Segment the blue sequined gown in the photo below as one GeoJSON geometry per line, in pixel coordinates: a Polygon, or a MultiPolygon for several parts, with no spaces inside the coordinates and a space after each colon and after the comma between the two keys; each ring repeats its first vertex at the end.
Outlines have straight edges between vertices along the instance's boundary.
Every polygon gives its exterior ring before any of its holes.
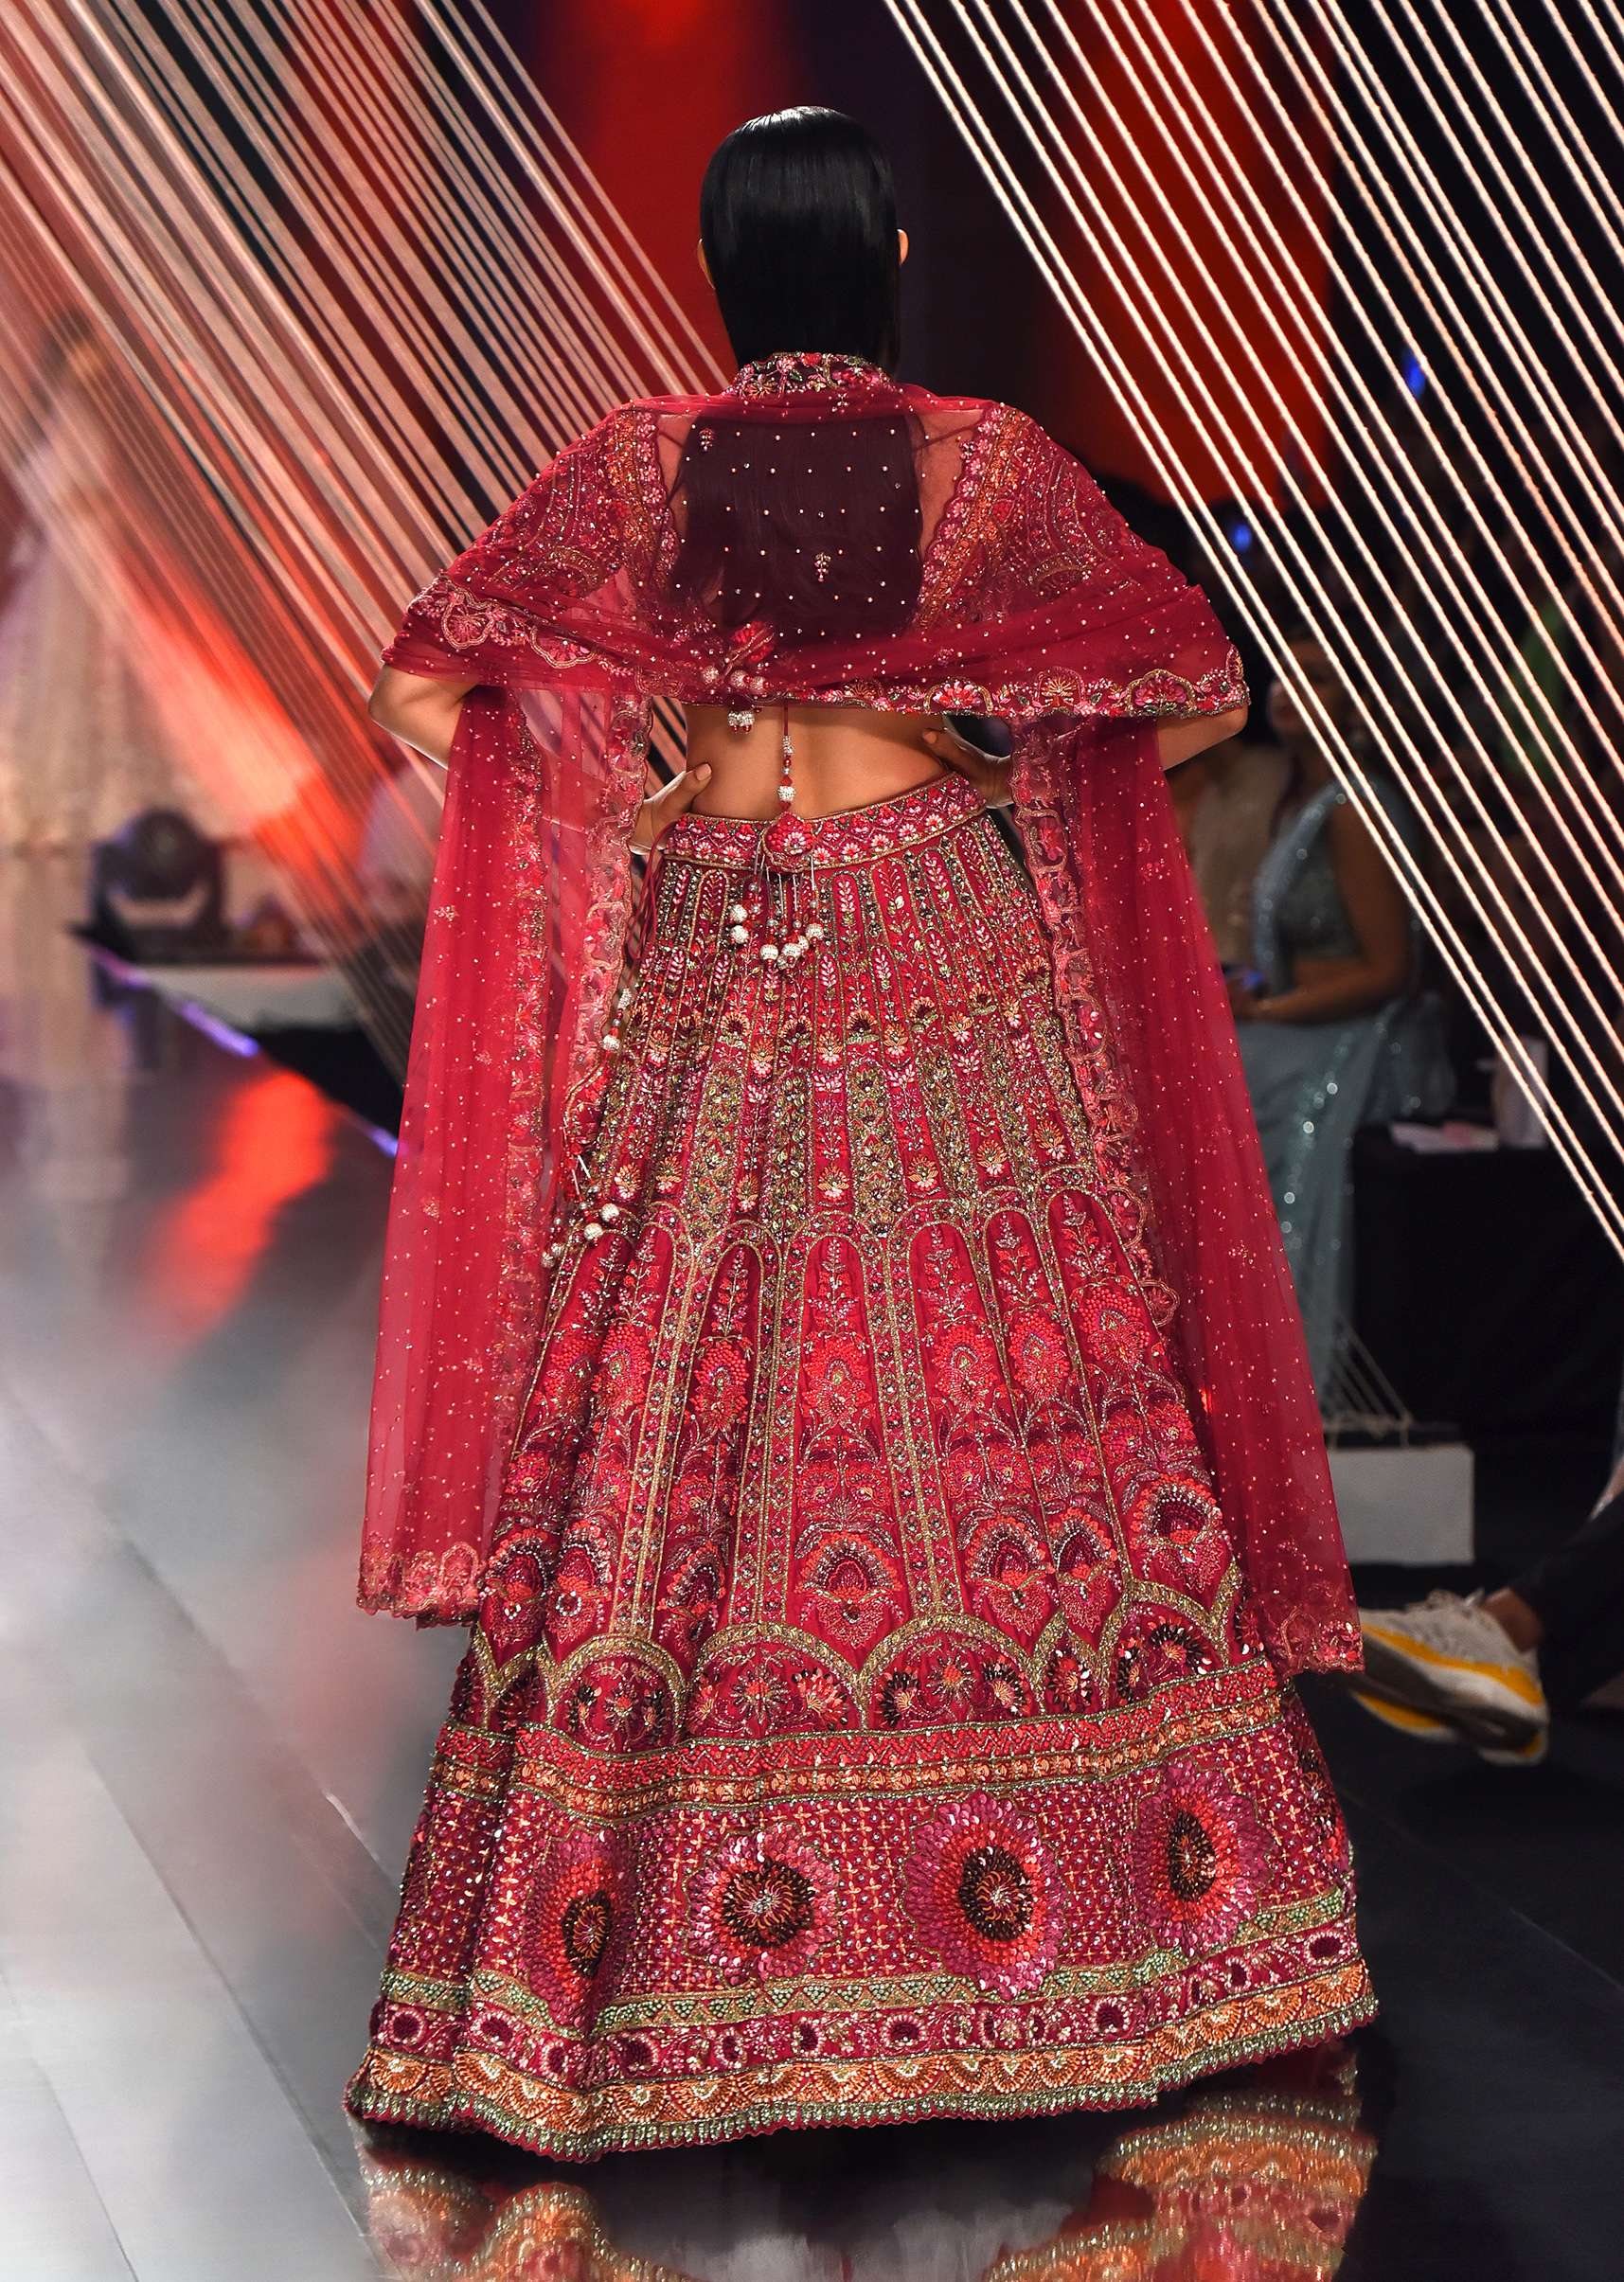
{"type": "MultiPolygon", "coordinates": [[[[1241,1023],[1241,1055],[1287,1253],[1301,1306],[1315,1384],[1325,1400],[1351,1300],[1351,1145],[1360,1127],[1404,1117],[1441,1115],[1454,1087],[1437,1000],[1431,993],[1413,990],[1362,1015],[1315,1024],[1241,1023]]],[[[1255,884],[1253,958],[1268,996],[1290,989],[1298,958],[1353,957],[1361,948],[1335,877],[1329,825],[1346,794],[1333,783],[1287,818],[1263,857],[1255,884]]],[[[1410,829],[1396,793],[1376,787],[1401,832],[1410,829]]]]}

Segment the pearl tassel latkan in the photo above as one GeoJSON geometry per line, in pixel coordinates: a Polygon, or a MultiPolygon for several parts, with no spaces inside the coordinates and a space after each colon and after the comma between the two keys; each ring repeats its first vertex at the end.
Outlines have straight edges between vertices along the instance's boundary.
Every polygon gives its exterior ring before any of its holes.
{"type": "MultiPolygon", "coordinates": [[[[605,1199],[593,1207],[573,1206],[575,1212],[587,1211],[587,1217],[581,1232],[588,1243],[599,1240],[622,1215],[622,1204],[613,1199],[605,1199]]],[[[610,1057],[618,1054],[622,1043],[616,1024],[633,1003],[634,993],[632,988],[624,985],[616,994],[615,1022],[604,1033],[601,1043],[603,1052],[610,1057]]],[[[543,1250],[542,1258],[545,1266],[555,1266],[565,1251],[565,1239],[561,1235],[552,1239],[543,1250]]],[[[586,1164],[583,1157],[580,1161],[583,1171],[586,1164]]]]}
{"type": "MultiPolygon", "coordinates": [[[[826,930],[815,918],[780,941],[768,936],[759,945],[759,959],[772,971],[791,971],[824,938],[826,930]]],[[[780,820],[764,831],[758,858],[758,866],[772,848],[781,824],[794,806],[794,750],[786,704],[781,742],[780,781],[776,791],[781,809],[780,820]]],[[[737,900],[728,908],[728,941],[736,948],[744,948],[750,939],[748,905],[737,900]]],[[[729,709],[728,725],[737,732],[746,731],[755,723],[754,708],[737,707],[729,709]]],[[[809,867],[809,890],[815,900],[815,872],[809,867]]],[[[760,894],[764,907],[766,900],[764,886],[760,894]]]]}

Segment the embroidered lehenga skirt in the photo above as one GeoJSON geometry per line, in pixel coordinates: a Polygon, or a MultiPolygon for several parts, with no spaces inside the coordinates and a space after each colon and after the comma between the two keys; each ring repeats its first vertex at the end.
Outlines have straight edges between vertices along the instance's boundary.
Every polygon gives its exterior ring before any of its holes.
{"type": "Polygon", "coordinates": [[[764,865],[758,825],[687,814],[669,829],[648,882],[638,966],[584,1179],[567,1221],[481,1601],[413,1846],[370,2046],[348,2097],[365,2118],[485,2130],[561,2158],[806,2125],[1131,2105],[1199,2074],[1342,2032],[1373,2009],[1354,1934],[1347,1836],[1312,1732],[1260,1650],[1174,1361],[1106,1055],[1080,1068],[1062,1041],[1041,915],[1026,874],[969,787],[953,779],[808,827],[798,855],[764,865]],[[787,938],[814,920],[825,932],[794,965],[759,956],[762,924],[787,938]]]}

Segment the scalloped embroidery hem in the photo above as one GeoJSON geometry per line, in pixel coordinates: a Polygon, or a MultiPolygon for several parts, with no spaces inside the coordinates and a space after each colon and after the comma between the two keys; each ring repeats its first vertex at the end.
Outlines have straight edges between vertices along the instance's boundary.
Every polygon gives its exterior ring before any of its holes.
{"type": "Polygon", "coordinates": [[[997,2119],[1078,2111],[1144,2108],[1198,2078],[1329,2041],[1370,2023],[1378,2009],[1364,1964],[1354,1961],[1294,1986],[1222,2001],[1131,2046],[1098,2045],[1075,2051],[1076,2074],[1062,2076],[1062,2056],[1052,2050],[1015,2052],[982,2049],[934,2054],[907,2061],[788,2062],[748,2069],[706,2086],[692,2079],[611,2087],[584,2096],[523,2077],[491,2055],[464,2053],[451,2065],[416,2061],[373,2048],[346,2090],[345,2108],[365,2124],[449,2130],[478,2130],[538,2156],[583,2164],[614,2151],[721,2143],[794,2129],[872,2126],[950,2118],[997,2119]],[[569,2129],[564,2116],[588,2106],[623,2112],[583,2130],[569,2129]],[[1141,2064],[1103,2067],[1108,2055],[1125,2062],[1133,2053],[1145,2055],[1141,2064]],[[876,2083],[866,2094],[859,2086],[866,2075],[876,2083]]]}
{"type": "Polygon", "coordinates": [[[356,1606],[365,1613],[384,1614],[414,1622],[422,1627],[466,1625],[477,1618],[479,1604],[476,1595],[438,1604],[411,1605],[396,1595],[381,1591],[356,1594],[356,1606]]]}

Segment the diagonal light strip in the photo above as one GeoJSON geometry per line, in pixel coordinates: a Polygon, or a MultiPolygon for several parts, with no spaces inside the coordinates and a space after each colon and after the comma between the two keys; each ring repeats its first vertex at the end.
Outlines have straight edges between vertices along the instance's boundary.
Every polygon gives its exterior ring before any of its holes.
{"type": "MultiPolygon", "coordinates": [[[[1484,25],[1508,63],[1545,135],[1548,148],[1567,171],[1615,259],[1624,262],[1624,207],[1522,26],[1503,0],[1481,0],[1484,25]]],[[[1624,316],[1594,270],[1525,138],[1515,128],[1442,0],[1432,0],[1434,10],[1476,90],[1476,104],[1463,106],[1464,115],[1475,124],[1480,113],[1494,119],[1506,147],[1525,175],[1562,242],[1566,259],[1560,259],[1540,242],[1558,290],[1570,291],[1573,273],[1579,271],[1590,287],[1597,308],[1624,341],[1624,316]]],[[[1544,2],[1560,30],[1566,31],[1549,0],[1544,2]]]]}
{"type": "MultiPolygon", "coordinates": [[[[1587,561],[1569,532],[1552,518],[1501,416],[1518,417],[1500,384],[1497,364],[1483,355],[1468,327],[1460,328],[1460,338],[1474,348],[1474,357],[1462,362],[1462,379],[1474,404],[1524,480],[1569,569],[1582,581],[1589,579],[1587,561]],[[1476,368],[1483,364],[1499,406],[1490,403],[1476,368]]],[[[1202,15],[1205,0],[1177,0],[1187,25],[1234,98],[1260,128],[1259,152],[1294,210],[1307,220],[1302,195],[1255,105],[1246,97],[1202,15]]],[[[1304,139],[1297,117],[1264,63],[1247,42],[1231,10],[1224,16],[1239,53],[1244,57],[1272,123],[1298,166],[1323,191],[1330,187],[1304,139]]],[[[1456,444],[1471,462],[1473,479],[1511,525],[1519,512],[1496,472],[1477,444],[1442,374],[1429,375],[1429,396],[1446,411],[1456,444]]],[[[1414,290],[1423,313],[1442,335],[1451,332],[1440,306],[1416,270],[1401,240],[1367,190],[1365,198],[1395,269],[1414,290]]],[[[1597,686],[1624,717],[1624,693],[1615,688],[1587,629],[1560,586],[1551,595],[1566,634],[1596,676],[1597,686]]],[[[1357,232],[1350,235],[1349,249],[1369,288],[1401,335],[1407,329],[1392,290],[1357,232]]],[[[1361,177],[1353,154],[1341,139],[1330,115],[1299,82],[1309,111],[1330,141],[1338,163],[1353,180],[1361,177]]],[[[1446,456],[1446,469],[1460,486],[1458,504],[1485,541],[1494,541],[1472,488],[1446,456]]],[[[1372,345],[1386,362],[1386,349],[1355,290],[1349,303],[1372,345]]],[[[1180,78],[1188,80],[1150,9],[1149,25],[1180,78]]],[[[1588,694],[1569,676],[1569,694],[1592,721],[1588,694]]],[[[1602,741],[1614,770],[1624,777],[1624,763],[1614,750],[1616,735],[1602,741]]],[[[1332,273],[1348,291],[1347,274],[1333,263],[1332,273]]]]}
{"type": "MultiPolygon", "coordinates": [[[[533,468],[536,436],[557,445],[628,394],[692,387],[709,359],[596,181],[517,73],[483,6],[418,11],[455,57],[442,75],[402,13],[342,0],[170,0],[162,35],[140,0],[36,0],[0,20],[0,125],[23,167],[0,186],[0,266],[43,323],[76,302],[93,310],[146,410],[108,399],[131,475],[167,491],[170,554],[151,565],[171,618],[201,578],[304,696],[330,791],[357,821],[381,779],[355,694],[368,677],[366,656],[413,587],[473,532],[533,468]]],[[[348,857],[320,811],[308,818],[310,881],[336,954],[357,894],[348,857]]],[[[31,384],[18,356],[0,355],[0,429],[10,428],[31,384]]]]}
{"type": "MultiPolygon", "coordinates": [[[[1178,327],[1169,319],[1163,297],[1133,262],[1082,169],[1071,167],[1096,222],[1091,224],[1065,190],[1060,163],[1044,149],[1042,137],[1047,119],[1029,79],[1016,65],[1014,84],[1006,80],[962,5],[955,9],[980,57],[1023,123],[1051,181],[1070,204],[1073,215],[1145,336],[1151,353],[1164,360],[1164,369],[1207,449],[1215,454],[1244,510],[1261,525],[1275,512],[1255,465],[1247,458],[1231,426],[1225,420],[1178,327]],[[1131,275],[1139,296],[1138,304],[1127,302],[1125,284],[1131,275]],[[1222,451],[1209,422],[1215,422],[1224,437],[1222,451]],[[1198,411],[1189,388],[1201,397],[1204,409],[1198,411]],[[1175,366],[1187,374],[1189,386],[1176,377],[1175,366]]],[[[1391,738],[1410,754],[1419,770],[1410,788],[1424,814],[1430,802],[1440,834],[1455,843],[1454,871],[1464,884],[1479,882],[1493,904],[1501,929],[1512,936],[1521,954],[1524,981],[1547,1020],[1568,1028],[1571,1061],[1588,1062],[1622,1119],[1624,1104],[1578,1011],[1546,985],[1545,965],[1553,956],[1567,963],[1573,991],[1600,1025],[1607,1021],[1585,969],[1568,957],[1553,917],[1540,910],[1549,938],[1537,954],[1492,869],[1472,846],[1465,828],[1449,804],[1440,799],[1387,685],[1395,677],[1414,704],[1421,696],[1393,645],[1374,628],[1385,659],[1385,674],[1375,671],[1343,625],[1345,661],[1358,668],[1354,687],[1364,686],[1365,710],[1385,716],[1391,738]]],[[[1312,589],[1317,608],[1330,618],[1334,607],[1288,519],[1277,518],[1276,544],[1295,562],[1300,582],[1294,588],[1300,606],[1312,589]]],[[[1486,827],[1491,823],[1477,789],[1447,742],[1439,756],[1457,775],[1461,789],[1486,827]]],[[[1584,924],[1543,847],[1532,844],[1570,924],[1584,924]]],[[[1178,281],[1156,237],[1134,207],[1134,219],[1176,292],[1178,281]]],[[[1221,354],[1203,326],[1206,369],[1218,368],[1221,354]]],[[[1587,1104],[1602,1114],[1589,1077],[1578,1071],[1587,1104]]],[[[1476,736],[1465,712],[1454,704],[1458,722],[1471,740],[1476,736]]],[[[1267,442],[1265,431],[1248,399],[1242,398],[1242,406],[1267,442]]],[[[1288,467],[1286,480],[1301,506],[1308,502],[1288,467]]],[[[1490,757],[1477,740],[1479,758],[1488,764],[1490,757]]],[[[1093,133],[1079,110],[1085,134],[1093,133]]],[[[977,12],[989,14],[984,0],[977,12]]],[[[1591,949],[1600,954],[1591,934],[1591,949]]]]}
{"type": "MultiPolygon", "coordinates": [[[[1365,69],[1357,45],[1332,36],[1339,54],[1377,108],[1394,120],[1396,131],[1386,149],[1435,227],[1454,248],[1462,272],[1481,287],[1480,307],[1499,357],[1486,350],[1467,312],[1419,239],[1405,251],[1405,220],[1386,165],[1379,162],[1314,44],[1290,9],[1277,13],[1265,0],[1258,12],[1313,114],[1328,134],[1432,324],[1458,351],[1467,350],[1505,417],[1491,420],[1497,439],[1508,453],[1615,640],[1624,635],[1624,622],[1614,612],[1624,605],[1624,594],[1606,559],[1595,549],[1593,531],[1511,401],[1498,367],[1502,356],[1558,429],[1568,428],[1577,453],[1574,473],[1591,509],[1615,544],[1624,544],[1624,505],[1599,472],[1587,441],[1577,432],[1521,323],[1454,216],[1412,136],[1375,76],[1365,69]],[[1435,279],[1431,289],[1423,283],[1417,263],[1435,279]]],[[[1318,0],[1304,0],[1323,26],[1329,21],[1318,0]]],[[[1222,14],[1234,26],[1229,0],[1217,0],[1222,14]]]]}
{"type": "MultiPolygon", "coordinates": [[[[1266,296],[1259,296],[1259,300],[1264,308],[1268,308],[1268,301],[1266,301],[1266,296]]],[[[1166,128],[1166,118],[1164,118],[1160,125],[1166,128]]],[[[1569,790],[1572,790],[1572,778],[1569,778],[1569,790]]],[[[1595,790],[1595,787],[1587,787],[1587,790],[1595,790]]],[[[1587,778],[1583,778],[1583,783],[1587,784],[1587,778]]],[[[1188,13],[1188,7],[1187,7],[1187,13],[1188,13]]],[[[1054,13],[1054,9],[1051,9],[1051,13],[1054,13]]]]}
{"type": "MultiPolygon", "coordinates": [[[[1102,85],[1087,60],[1074,45],[1073,52],[1086,81],[1115,128],[1129,161],[1142,175],[1166,229],[1171,232],[1192,261],[1196,252],[1184,226],[1168,199],[1158,174],[1127,124],[1112,113],[1102,85]]],[[[1057,126],[1045,117],[1041,96],[1002,34],[988,0],[972,1],[1017,78],[1026,115],[1041,132],[1045,123],[1052,134],[1058,158],[1087,196],[1090,191],[1086,171],[1069,151],[1057,126]]],[[[1261,390],[1284,422],[1287,407],[1248,326],[1228,300],[1219,300],[1220,314],[1233,337],[1233,353],[1253,370],[1261,390]]],[[[1590,883],[1604,898],[1607,892],[1595,871],[1587,850],[1579,847],[1542,776],[1534,781],[1562,839],[1590,883]]],[[[1105,166],[1111,164],[1090,120],[1051,57],[1045,57],[1056,89],[1086,140],[1105,166]]],[[[1258,295],[1258,311],[1306,386],[1312,391],[1320,385],[1320,377],[1309,371],[1278,322],[1268,296],[1258,295]]],[[[1449,686],[1443,693],[1469,746],[1490,770],[1493,762],[1474,724],[1449,686]]],[[[1182,344],[1177,327],[1163,323],[1168,353],[1177,356],[1202,388],[1210,411],[1217,408],[1182,344]]],[[[1151,255],[1162,268],[1169,289],[1176,294],[1180,281],[1156,230],[1144,230],[1151,255]]],[[[1467,798],[1486,824],[1489,817],[1469,772],[1450,747],[1447,757],[1467,798]]],[[[1382,497],[1369,486],[1369,497],[1388,541],[1401,550],[1404,542],[1382,497]]],[[[1462,651],[1468,676],[1487,708],[1493,712],[1497,700],[1472,657],[1462,651]]],[[[1300,449],[1309,471],[1328,491],[1332,488],[1329,471],[1306,441],[1300,449]]],[[[1192,188],[1200,188],[1175,136],[1168,136],[1169,156],[1192,188]]],[[[1350,535],[1368,570],[1379,577],[1381,567],[1363,533],[1356,527],[1350,535]]],[[[1424,531],[1419,535],[1443,582],[1441,593],[1451,594],[1450,576],[1424,531]]],[[[1294,470],[1288,467],[1284,480],[1301,508],[1308,509],[1312,502],[1294,470]]],[[[1624,869],[1613,849],[1602,843],[1598,851],[1618,884],[1624,887],[1624,869]]],[[[1561,766],[1525,703],[1520,708],[1555,768],[1561,766]]],[[[1241,399],[1267,453],[1271,436],[1246,396],[1241,399]]],[[[1043,51],[1020,0],[1013,0],[1008,10],[1043,51]]],[[[1437,592],[1428,591],[1447,640],[1454,632],[1437,592]]],[[[1518,657],[1508,636],[1503,636],[1504,663],[1515,669],[1518,657]]],[[[1165,303],[1152,292],[1147,301],[1153,317],[1160,318],[1165,303]]],[[[1381,417],[1367,389],[1368,410],[1378,420],[1381,417]]],[[[1562,884],[1547,859],[1547,871],[1553,886],[1562,884]]],[[[1602,952],[1592,935],[1591,947],[1598,958],[1602,952]]],[[[1332,374],[1329,376],[1337,394],[1347,401],[1332,374]]],[[[1577,762],[1577,750],[1567,739],[1569,753],[1577,762]]],[[[1456,560],[1464,566],[1465,556],[1455,547],[1456,560]]],[[[1405,622],[1413,633],[1418,631],[1405,614],[1405,622]]],[[[1098,202],[1090,200],[1096,214],[1100,212],[1098,202]]],[[[1517,696],[1514,683],[1506,686],[1517,696]]],[[[1477,597],[1486,603],[1479,585],[1477,597]]],[[[1397,445],[1389,426],[1388,437],[1397,445]]]]}
{"type": "MultiPolygon", "coordinates": [[[[1545,1107],[1556,1145],[1616,1243],[1620,1243],[1624,1221],[1584,1148],[1504,1018],[1490,1003],[1455,927],[1380,802],[1371,800],[1357,761],[1280,641],[1281,630],[1260,599],[1246,593],[1230,562],[1213,516],[1192,493],[1187,472],[1130,371],[1071,277],[1055,241],[995,137],[967,132],[967,139],[1021,236],[1164,475],[1205,536],[1215,565],[1263,633],[1308,719],[1315,722],[1359,811],[1389,856],[1465,994],[1531,1093],[1545,1107]]],[[[960,124],[983,115],[917,0],[890,0],[894,16],[929,80],[960,124]]],[[[1186,409],[1208,449],[1215,448],[1186,395],[1186,409]]],[[[1339,650],[1321,624],[1315,628],[1333,656],[1339,650]]],[[[1018,103],[1010,101],[1018,121],[1027,117],[1018,103]]],[[[1468,882],[1462,883],[1481,911],[1481,902],[1468,882]]],[[[1305,605],[1304,616],[1314,625],[1316,613],[1305,605]]]]}
{"type": "MultiPolygon", "coordinates": [[[[1507,669],[1503,696],[1553,764],[1552,738],[1562,744],[1570,766],[1555,770],[1554,778],[1604,861],[1615,867],[1624,845],[1624,819],[1582,766],[1572,736],[1544,689],[1526,682],[1522,656],[1455,534],[1454,512],[1497,554],[1508,590],[1530,620],[1541,602],[1501,548],[1482,508],[1480,488],[1509,516],[1511,504],[1474,440],[1445,382],[1435,375],[1428,395],[1442,407],[1472,472],[1469,482],[1406,390],[1401,392],[1411,424],[1433,447],[1456,491],[1449,512],[1415,481],[1401,438],[1274,222],[1269,206],[1224,141],[1201,139],[1191,146],[1251,251],[1257,273],[1293,281],[1297,291],[1281,304],[1275,294],[1259,296],[1260,312],[1279,339],[1279,306],[1327,357],[1349,455],[1359,446],[1393,490],[1395,503],[1427,544],[1418,513],[1449,559],[1453,572],[1428,598],[1437,610],[1446,596],[1458,605],[1450,636],[1458,641],[1461,627],[1507,669]],[[1386,465],[1377,452],[1372,425],[1392,458],[1386,465]]],[[[1283,198],[1328,266],[1328,274],[1370,348],[1386,363],[1387,349],[1377,318],[1295,178],[1267,135],[1261,145],[1283,198]]],[[[1201,100],[1183,61],[1151,6],[1141,27],[1133,0],[1108,0],[1148,73],[1168,78],[1195,108],[1201,100]]],[[[1190,0],[1182,0],[1185,15],[1232,99],[1247,108],[1244,94],[1190,0]]],[[[1570,699],[1592,732],[1611,749],[1614,742],[1581,681],[1571,668],[1565,675],[1570,699]]],[[[1354,239],[1361,276],[1396,329],[1401,322],[1398,308],[1365,249],[1354,239]]],[[[1190,179],[1181,123],[1160,112],[1156,119],[1174,164],[1190,179]]],[[[1562,616],[1583,658],[1601,679],[1602,661],[1570,606],[1562,616]]],[[[1328,198],[1331,189],[1298,135],[1293,155],[1328,198]]],[[[1078,52],[1055,0],[1046,0],[1049,14],[1078,52]]],[[[1281,104],[1278,124],[1295,134],[1288,108],[1281,104]]]]}

